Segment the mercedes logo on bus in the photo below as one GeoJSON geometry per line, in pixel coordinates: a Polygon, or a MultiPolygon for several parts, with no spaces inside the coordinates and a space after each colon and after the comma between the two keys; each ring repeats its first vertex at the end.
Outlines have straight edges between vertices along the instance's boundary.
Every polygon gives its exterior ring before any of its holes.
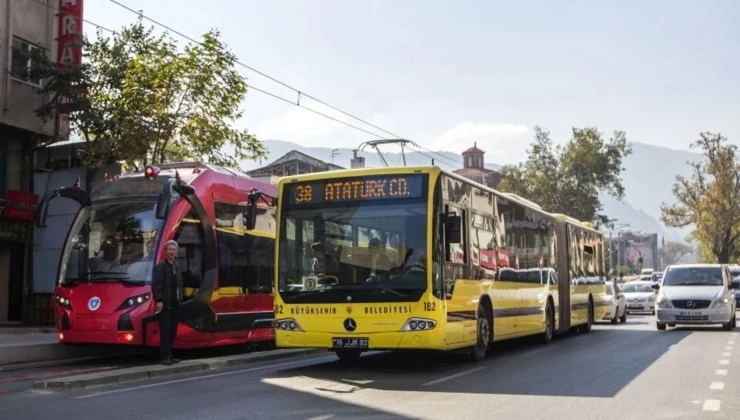
{"type": "Polygon", "coordinates": [[[356,330],[356,325],[357,327],[355,320],[351,318],[348,318],[344,320],[343,325],[345,329],[349,332],[352,332],[356,330]]]}
{"type": "Polygon", "coordinates": [[[695,307],[695,302],[690,300],[691,301],[688,301],[686,305],[687,305],[688,308],[692,308],[695,307]]]}

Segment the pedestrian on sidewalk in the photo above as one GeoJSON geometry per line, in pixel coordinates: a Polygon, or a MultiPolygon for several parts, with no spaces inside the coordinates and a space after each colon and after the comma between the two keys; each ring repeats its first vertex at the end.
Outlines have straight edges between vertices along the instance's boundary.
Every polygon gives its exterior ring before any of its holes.
{"type": "Polygon", "coordinates": [[[152,292],[156,310],[159,315],[160,337],[160,355],[162,364],[169,365],[180,361],[172,357],[172,348],[177,334],[178,314],[183,294],[183,279],[180,267],[176,260],[179,245],[175,240],[169,240],[165,245],[166,256],[165,260],[156,265],[153,273],[152,292]]]}

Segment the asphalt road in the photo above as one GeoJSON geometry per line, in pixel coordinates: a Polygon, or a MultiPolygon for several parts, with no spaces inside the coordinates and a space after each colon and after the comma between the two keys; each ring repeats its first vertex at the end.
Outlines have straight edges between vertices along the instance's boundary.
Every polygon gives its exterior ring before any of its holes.
{"type": "Polygon", "coordinates": [[[485,419],[733,419],[740,413],[740,352],[733,351],[740,342],[740,334],[711,327],[657,331],[651,317],[630,316],[627,324],[597,326],[590,334],[566,336],[544,346],[524,340],[500,346],[481,364],[466,363],[457,355],[420,355],[376,354],[365,356],[358,367],[343,366],[330,354],[252,365],[213,373],[192,375],[61,394],[32,391],[13,392],[0,396],[0,419],[49,419],[72,418],[77,420],[122,419],[182,420],[197,419],[372,419],[379,418],[458,419],[480,418],[485,419]]]}

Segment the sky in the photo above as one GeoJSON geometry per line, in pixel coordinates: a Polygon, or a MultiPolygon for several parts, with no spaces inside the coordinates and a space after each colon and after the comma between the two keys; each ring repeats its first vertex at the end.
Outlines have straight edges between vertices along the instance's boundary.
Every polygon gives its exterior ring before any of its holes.
{"type": "MultiPolygon", "coordinates": [[[[625,130],[628,140],[685,150],[701,131],[720,132],[740,144],[740,86],[737,76],[740,72],[740,2],[732,0],[558,1],[325,0],[210,0],[116,0],[194,39],[214,27],[242,63],[388,131],[395,136],[360,123],[322,104],[302,96],[300,104],[383,136],[407,138],[428,149],[459,152],[477,143],[489,162],[504,164],[522,161],[536,125],[549,129],[555,142],[567,142],[572,127],[595,126],[607,136],[616,130],[625,130]]],[[[247,94],[244,119],[237,124],[264,139],[280,139],[308,146],[347,147],[378,138],[253,90],[247,94]]],[[[137,16],[108,0],[86,0],[85,19],[113,30],[134,22],[137,16]]],[[[239,68],[251,85],[295,102],[299,94],[245,68],[239,68]]],[[[86,33],[95,29],[85,22],[86,33]]]]}

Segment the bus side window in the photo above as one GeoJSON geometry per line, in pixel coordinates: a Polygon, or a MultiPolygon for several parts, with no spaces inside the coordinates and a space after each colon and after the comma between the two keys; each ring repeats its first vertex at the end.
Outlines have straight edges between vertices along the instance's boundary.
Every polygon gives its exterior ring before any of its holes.
{"type": "Polygon", "coordinates": [[[203,274],[204,249],[203,248],[203,234],[202,225],[193,211],[191,210],[181,223],[176,232],[174,238],[177,242],[179,247],[178,254],[178,262],[182,271],[185,290],[184,294],[186,299],[192,298],[199,287],[203,274]]]}

